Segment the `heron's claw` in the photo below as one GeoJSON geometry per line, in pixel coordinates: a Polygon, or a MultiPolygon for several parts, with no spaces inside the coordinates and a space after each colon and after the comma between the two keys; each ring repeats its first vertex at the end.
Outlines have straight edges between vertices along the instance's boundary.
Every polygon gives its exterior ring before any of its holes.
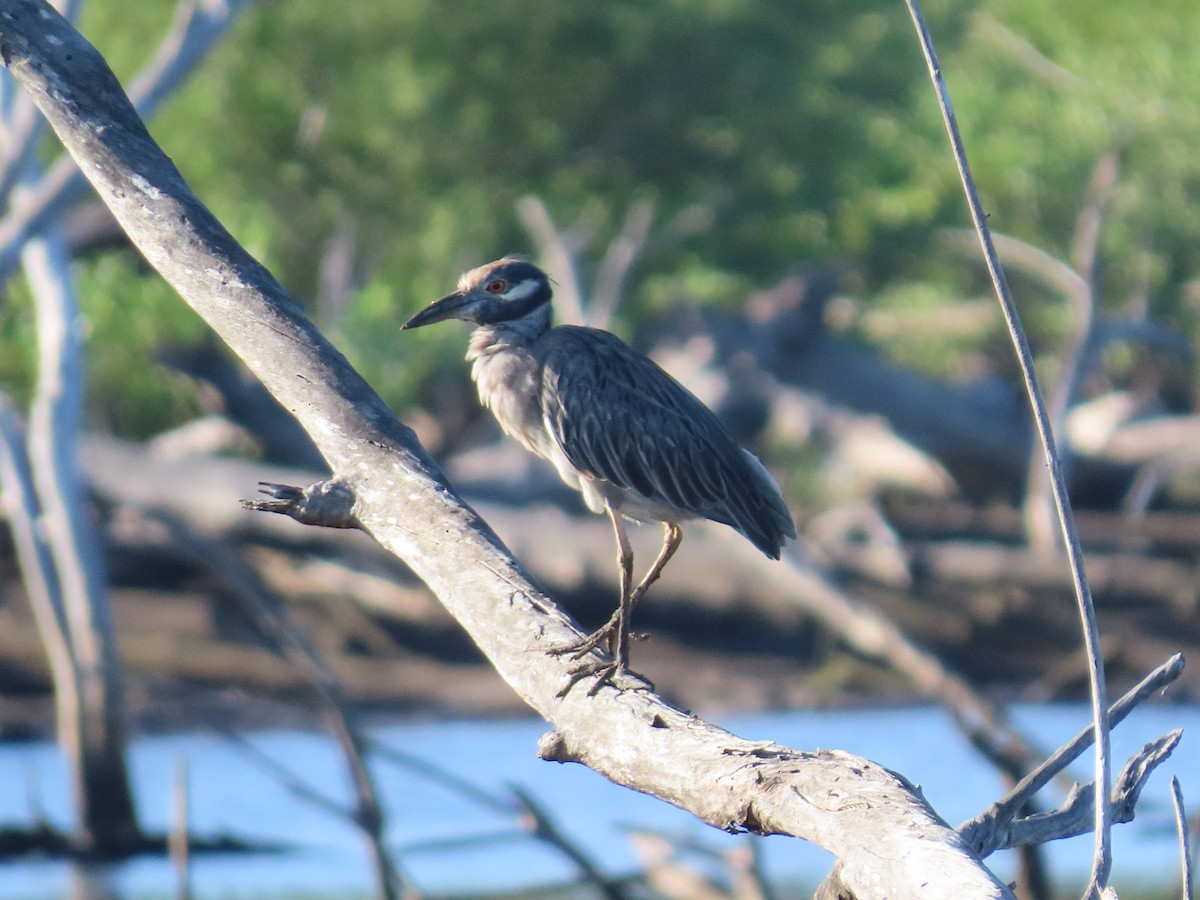
{"type": "Polygon", "coordinates": [[[653,683],[614,660],[592,660],[572,668],[569,672],[568,682],[555,696],[561,700],[582,680],[594,676],[595,680],[587,690],[587,695],[592,698],[606,685],[610,685],[619,690],[632,690],[653,689],[653,683]]]}
{"type": "Polygon", "coordinates": [[[556,698],[561,699],[565,697],[577,683],[591,676],[596,676],[594,682],[586,692],[589,697],[594,697],[605,684],[610,684],[617,675],[626,671],[624,667],[614,660],[586,662],[569,670],[569,678],[567,684],[556,694],[556,698]]]}
{"type": "Polygon", "coordinates": [[[578,660],[599,647],[603,644],[611,654],[616,655],[614,646],[618,632],[620,617],[619,609],[606,623],[594,632],[578,641],[558,647],[553,648],[548,651],[551,655],[558,656],[569,655],[572,660],[578,660]]]}
{"type": "MultiPolygon", "coordinates": [[[[587,696],[595,696],[604,685],[609,684],[620,687],[617,681],[624,676],[632,674],[628,667],[628,646],[619,646],[619,637],[621,633],[621,613],[619,609],[603,626],[580,640],[546,651],[555,656],[570,656],[572,661],[579,661],[597,649],[607,649],[611,658],[603,660],[592,659],[580,662],[568,671],[568,683],[555,695],[560,699],[566,696],[577,683],[594,675],[595,680],[588,689],[587,696]]],[[[644,640],[648,636],[641,633],[627,634],[628,640],[644,640]]],[[[643,685],[649,683],[639,676],[633,675],[643,685]]]]}

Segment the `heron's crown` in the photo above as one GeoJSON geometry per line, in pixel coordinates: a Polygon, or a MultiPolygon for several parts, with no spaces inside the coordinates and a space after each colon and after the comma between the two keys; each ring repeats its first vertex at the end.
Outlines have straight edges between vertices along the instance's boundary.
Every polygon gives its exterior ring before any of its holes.
{"type": "Polygon", "coordinates": [[[524,259],[513,257],[506,257],[478,267],[463,274],[458,281],[458,290],[464,293],[476,290],[485,290],[496,295],[510,299],[519,299],[526,294],[543,286],[549,289],[549,278],[540,268],[524,259]],[[504,287],[499,287],[496,282],[502,282],[504,287]]]}
{"type": "Polygon", "coordinates": [[[466,273],[460,279],[457,290],[460,295],[476,298],[479,304],[476,321],[483,323],[495,323],[521,318],[550,302],[552,294],[549,277],[537,266],[523,259],[507,257],[479,267],[466,273]]]}
{"type": "Polygon", "coordinates": [[[507,257],[469,271],[460,278],[457,290],[414,315],[402,326],[405,330],[453,318],[481,325],[493,325],[525,319],[537,311],[538,333],[549,328],[549,305],[552,293],[548,276],[536,266],[522,259],[507,257]]]}

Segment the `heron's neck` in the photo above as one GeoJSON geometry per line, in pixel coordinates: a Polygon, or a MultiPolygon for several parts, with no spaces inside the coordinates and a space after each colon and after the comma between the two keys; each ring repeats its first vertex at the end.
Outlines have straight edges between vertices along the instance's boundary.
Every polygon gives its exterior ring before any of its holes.
{"type": "Polygon", "coordinates": [[[510,348],[528,348],[552,327],[552,312],[549,303],[536,308],[525,315],[515,319],[479,326],[472,334],[467,355],[469,361],[510,348]]]}

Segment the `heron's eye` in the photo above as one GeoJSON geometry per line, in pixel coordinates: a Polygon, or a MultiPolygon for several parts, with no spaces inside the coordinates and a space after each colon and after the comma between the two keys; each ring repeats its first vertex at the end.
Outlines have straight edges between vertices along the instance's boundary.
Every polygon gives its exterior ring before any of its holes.
{"type": "Polygon", "coordinates": [[[507,283],[501,279],[496,279],[489,282],[486,286],[487,291],[494,294],[501,294],[507,289],[507,283]]]}

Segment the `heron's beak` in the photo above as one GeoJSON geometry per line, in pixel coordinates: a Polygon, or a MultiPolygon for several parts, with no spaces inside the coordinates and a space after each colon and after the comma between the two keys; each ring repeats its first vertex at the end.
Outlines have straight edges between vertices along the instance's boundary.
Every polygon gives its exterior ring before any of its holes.
{"type": "Polygon", "coordinates": [[[402,325],[402,330],[414,328],[454,318],[474,322],[476,311],[482,302],[475,294],[456,291],[432,304],[414,315],[402,325]]]}

